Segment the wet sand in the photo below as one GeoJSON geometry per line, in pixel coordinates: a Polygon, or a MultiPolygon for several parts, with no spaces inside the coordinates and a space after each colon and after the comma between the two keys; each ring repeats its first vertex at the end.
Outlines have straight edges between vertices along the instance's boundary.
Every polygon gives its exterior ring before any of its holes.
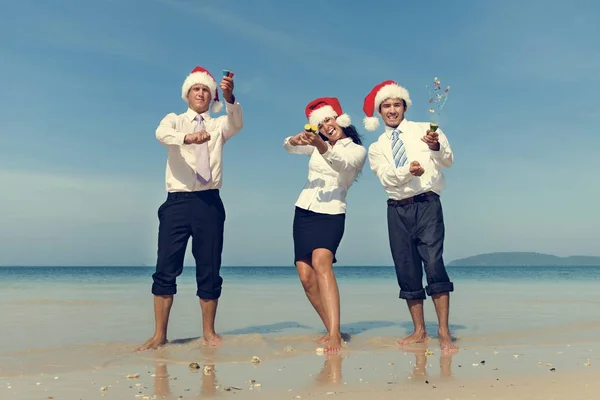
{"type": "Polygon", "coordinates": [[[395,399],[402,395],[423,399],[593,399],[599,389],[600,341],[583,340],[564,342],[491,345],[488,340],[459,340],[460,351],[452,355],[442,355],[435,337],[425,344],[402,348],[397,346],[393,337],[352,337],[339,354],[329,355],[318,352],[313,335],[266,337],[262,335],[234,335],[225,337],[223,345],[218,348],[203,347],[197,338],[181,339],[161,349],[137,353],[133,352],[134,343],[101,343],[88,345],[24,351],[0,355],[0,399],[13,399],[198,399],[208,397],[274,399],[296,398],[395,399]]]}
{"type": "MultiPolygon", "coordinates": [[[[511,270],[456,270],[461,289],[452,296],[451,330],[461,350],[455,355],[442,355],[435,334],[426,345],[398,348],[397,340],[413,328],[405,304],[398,300],[392,271],[380,277],[370,275],[378,269],[338,270],[343,301],[342,330],[351,336],[339,355],[317,354],[315,340],[324,334],[322,324],[308,303],[294,271],[238,268],[229,270],[227,292],[220,302],[217,329],[224,337],[220,348],[204,348],[197,336],[202,329],[193,270],[184,275],[169,324],[170,345],[162,349],[137,353],[132,350],[147,339],[153,330],[153,316],[148,286],[149,270],[131,269],[82,269],[78,272],[49,270],[23,271],[13,268],[0,284],[0,338],[0,400],[119,399],[205,399],[210,397],[244,399],[342,399],[361,400],[412,398],[437,400],[478,399],[595,399],[600,391],[600,324],[596,316],[600,295],[596,289],[600,280],[594,271],[580,270],[575,277],[569,270],[511,270]]],[[[432,335],[438,327],[431,301],[425,304],[427,330],[432,335]]]]}

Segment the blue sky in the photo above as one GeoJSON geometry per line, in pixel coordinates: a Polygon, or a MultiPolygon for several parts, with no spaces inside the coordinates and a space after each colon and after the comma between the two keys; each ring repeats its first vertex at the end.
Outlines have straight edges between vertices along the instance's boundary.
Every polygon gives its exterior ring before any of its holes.
{"type": "MultiPolygon", "coordinates": [[[[293,254],[291,231],[294,203],[306,178],[307,158],[287,154],[281,145],[285,136],[299,132],[305,121],[304,106],[315,97],[337,96],[369,146],[379,135],[362,129],[362,99],[376,83],[393,78],[409,89],[414,104],[407,117],[413,120],[429,119],[426,86],[437,75],[452,91],[439,120],[455,152],[455,164],[446,174],[448,185],[443,197],[447,236],[445,256],[447,261],[487,251],[538,251],[561,255],[578,254],[599,255],[600,139],[593,121],[598,120],[600,52],[594,37],[600,37],[596,18],[600,5],[591,1],[451,1],[354,3],[339,0],[291,2],[268,0],[243,1],[139,0],[57,0],[50,2],[19,0],[6,5],[0,30],[0,70],[3,90],[0,99],[0,208],[0,265],[154,265],[156,252],[157,209],[164,198],[165,149],[154,139],[155,126],[166,113],[186,110],[179,93],[182,81],[195,65],[202,65],[217,75],[224,67],[235,72],[237,97],[245,111],[245,130],[226,145],[223,196],[227,212],[224,265],[291,265],[293,254]]],[[[341,265],[391,265],[385,216],[385,193],[367,165],[350,192],[346,230],[338,255],[341,265]]]]}

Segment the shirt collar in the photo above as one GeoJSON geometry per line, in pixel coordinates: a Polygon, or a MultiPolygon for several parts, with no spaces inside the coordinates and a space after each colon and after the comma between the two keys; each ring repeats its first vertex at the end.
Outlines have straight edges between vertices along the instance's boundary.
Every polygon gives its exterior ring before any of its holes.
{"type": "Polygon", "coordinates": [[[392,137],[391,136],[392,132],[396,129],[401,130],[399,131],[404,132],[407,130],[408,122],[405,118],[404,118],[401,122],[397,128],[393,128],[386,125],[385,128],[385,133],[388,139],[392,137]]]}
{"type": "MultiPolygon", "coordinates": [[[[197,112],[188,107],[188,108],[185,114],[189,121],[194,121],[194,120],[198,114],[197,112]]],[[[208,120],[210,119],[210,115],[208,111],[201,113],[204,121],[208,120]]]]}
{"type": "MultiPolygon", "coordinates": [[[[349,137],[345,137],[347,138],[339,139],[336,143],[336,145],[345,147],[352,143],[352,139],[349,137]]],[[[335,147],[328,141],[326,141],[327,146],[331,149],[335,147]]]]}
{"type": "Polygon", "coordinates": [[[352,142],[352,139],[349,137],[345,137],[345,138],[338,140],[337,143],[339,143],[345,146],[346,146],[352,142]]]}

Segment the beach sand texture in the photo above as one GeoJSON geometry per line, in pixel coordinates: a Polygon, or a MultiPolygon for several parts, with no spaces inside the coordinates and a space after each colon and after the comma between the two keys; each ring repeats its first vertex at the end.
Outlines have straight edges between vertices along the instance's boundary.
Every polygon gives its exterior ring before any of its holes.
{"type": "Polygon", "coordinates": [[[408,314],[388,276],[368,281],[341,277],[343,330],[350,335],[340,355],[317,354],[315,340],[324,332],[295,279],[278,277],[232,278],[221,303],[217,326],[225,339],[219,348],[206,348],[199,342],[200,315],[192,281],[183,279],[173,312],[169,346],[157,350],[135,353],[132,349],[151,335],[152,316],[146,276],[143,271],[131,279],[109,278],[105,281],[82,278],[17,279],[4,276],[0,288],[0,311],[4,318],[0,328],[0,399],[201,399],[205,398],[292,399],[442,399],[600,399],[600,323],[596,312],[600,299],[597,278],[531,281],[466,278],[455,280],[461,290],[453,296],[451,321],[460,351],[452,355],[441,354],[435,335],[435,314],[429,301],[426,305],[426,318],[431,337],[428,343],[399,348],[395,342],[411,329],[408,314]]]}

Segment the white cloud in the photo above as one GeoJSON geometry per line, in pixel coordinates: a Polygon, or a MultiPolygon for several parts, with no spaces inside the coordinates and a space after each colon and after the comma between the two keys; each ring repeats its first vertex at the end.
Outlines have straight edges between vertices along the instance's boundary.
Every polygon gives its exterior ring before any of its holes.
{"type": "MultiPolygon", "coordinates": [[[[594,13],[581,3],[549,0],[524,2],[507,0],[501,3],[481,2],[471,9],[471,18],[458,30],[448,34],[448,53],[458,50],[465,54],[465,60],[472,71],[481,70],[488,72],[487,78],[492,79],[511,77],[528,79],[532,82],[549,82],[565,84],[588,81],[599,82],[596,72],[600,67],[600,56],[594,39],[597,35],[597,30],[594,13]],[[559,21],[558,25],[548,21],[559,21]]],[[[539,94],[545,97],[552,97],[553,91],[539,94]]]]}
{"type": "MultiPolygon", "coordinates": [[[[155,265],[158,228],[157,209],[166,196],[162,180],[145,181],[136,176],[86,175],[73,172],[43,172],[16,170],[2,170],[0,174],[0,185],[6,189],[0,199],[0,242],[2,246],[0,265],[155,265]]],[[[255,190],[247,185],[230,182],[222,193],[227,215],[223,261],[224,265],[262,265],[283,262],[291,256],[291,224],[295,197],[289,201],[275,203],[268,193],[255,190]]],[[[195,264],[188,245],[185,265],[195,264]]]]}
{"type": "Polygon", "coordinates": [[[256,76],[246,80],[241,81],[243,82],[236,83],[235,92],[241,94],[247,94],[259,87],[263,89],[268,84],[264,78],[260,76],[256,76]]]}
{"type": "MultiPolygon", "coordinates": [[[[135,176],[108,176],[12,170],[0,171],[0,184],[4,189],[0,201],[0,207],[3,211],[0,217],[0,265],[155,265],[158,222],[156,212],[165,195],[161,179],[150,182],[135,176]]],[[[451,180],[443,199],[447,231],[446,250],[447,260],[480,252],[510,250],[544,251],[559,254],[597,254],[598,222],[593,211],[598,192],[588,182],[593,182],[591,170],[574,181],[569,171],[547,173],[542,167],[527,171],[527,176],[537,177],[530,189],[519,165],[509,168],[499,166],[499,171],[484,167],[480,174],[494,184],[481,184],[475,193],[469,185],[475,179],[464,171],[451,180]],[[580,193],[579,197],[572,198],[569,193],[580,193]]],[[[285,190],[275,201],[270,193],[254,190],[251,185],[231,181],[222,193],[227,213],[223,265],[292,265],[293,249],[292,232],[293,204],[299,191],[285,190]]],[[[354,187],[349,199],[349,210],[345,235],[339,250],[340,265],[375,264],[391,264],[385,216],[385,196],[376,181],[363,179],[354,187]]],[[[189,246],[185,265],[194,265],[189,246]]]]}
{"type": "MultiPolygon", "coordinates": [[[[102,2],[97,2],[91,9],[85,10],[85,6],[80,4],[65,12],[55,12],[51,3],[30,6],[26,3],[21,4],[21,14],[27,15],[27,23],[15,24],[11,29],[11,35],[16,38],[29,40],[36,43],[77,52],[79,56],[83,57],[87,54],[98,54],[112,58],[117,57],[135,62],[136,64],[157,66],[166,71],[179,72],[168,58],[156,56],[164,52],[159,42],[154,36],[156,31],[144,29],[139,29],[139,21],[144,19],[129,20],[128,16],[134,12],[127,3],[109,0],[102,2]]],[[[37,70],[45,65],[36,65],[37,70]]]]}
{"type": "Polygon", "coordinates": [[[160,191],[135,177],[121,177],[68,174],[57,174],[34,171],[0,171],[0,184],[4,189],[0,201],[0,206],[3,211],[0,221],[0,239],[3,249],[0,255],[0,265],[49,264],[61,265],[106,263],[106,261],[139,263],[146,247],[155,241],[152,231],[156,229],[156,209],[162,200],[160,191]]]}
{"type": "MultiPolygon", "coordinates": [[[[364,50],[346,45],[340,38],[327,37],[332,32],[323,32],[324,36],[304,40],[302,35],[292,35],[282,31],[275,30],[236,14],[229,8],[225,14],[221,8],[212,7],[204,2],[200,5],[196,2],[173,0],[157,0],[158,2],[186,13],[206,17],[206,23],[215,24],[222,28],[224,33],[233,33],[237,37],[250,38],[262,47],[266,47],[279,56],[295,60],[295,62],[324,75],[337,76],[356,76],[363,77],[366,69],[375,74],[379,71],[386,71],[393,70],[397,65],[389,60],[370,54],[365,54],[364,50]],[[332,57],[331,49],[334,45],[335,54],[352,54],[352,63],[340,67],[340,61],[338,56],[332,57]],[[319,40],[321,45],[315,47],[315,40],[319,40]],[[332,46],[327,45],[328,41],[332,43],[332,46]]],[[[296,25],[297,20],[293,19],[288,26],[296,25]]],[[[314,31],[319,27],[314,25],[310,29],[314,31]]]]}

